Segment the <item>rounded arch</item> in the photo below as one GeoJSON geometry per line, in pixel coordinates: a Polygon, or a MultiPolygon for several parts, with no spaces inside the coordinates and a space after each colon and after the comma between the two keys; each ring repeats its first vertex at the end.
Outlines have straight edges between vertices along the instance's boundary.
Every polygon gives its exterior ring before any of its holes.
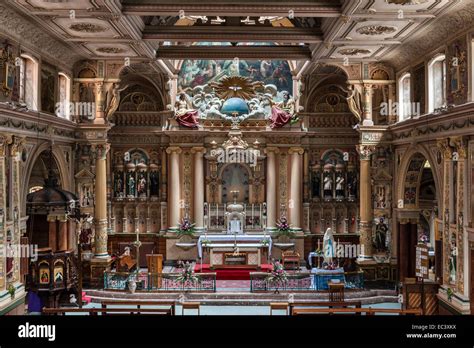
{"type": "MultiPolygon", "coordinates": [[[[21,196],[23,199],[22,210],[26,212],[26,196],[28,193],[29,187],[29,183],[35,163],[39,160],[42,153],[46,151],[49,151],[51,146],[49,142],[44,142],[35,147],[31,153],[28,157],[24,172],[22,181],[21,196]]],[[[66,190],[72,191],[73,187],[72,186],[73,184],[68,165],[61,149],[58,145],[53,145],[53,157],[59,171],[59,182],[61,187],[66,190]]]]}
{"type": "MultiPolygon", "coordinates": [[[[228,186],[224,181],[224,177],[226,173],[225,171],[231,166],[237,166],[245,170],[244,177],[246,173],[248,178],[248,182],[242,182],[241,185],[247,188],[248,192],[240,192],[239,197],[239,201],[245,201],[250,202],[251,197],[252,193],[251,191],[253,178],[253,174],[251,169],[248,164],[239,162],[234,162],[236,163],[230,162],[232,163],[225,163],[218,171],[218,176],[221,180],[221,184],[222,196],[230,192],[226,193],[224,187],[228,186]]],[[[226,199],[229,203],[232,199],[232,197],[228,196],[223,200],[224,203],[226,199]]],[[[232,189],[232,185],[230,185],[228,189],[232,189]]]]}
{"type": "MultiPolygon", "coordinates": [[[[396,182],[396,199],[395,206],[398,206],[398,201],[403,200],[405,208],[405,193],[409,186],[407,183],[411,181],[407,179],[410,165],[413,165],[414,160],[423,159],[424,164],[427,160],[431,169],[436,190],[436,199],[439,205],[441,201],[441,177],[439,172],[436,167],[436,160],[424,145],[418,145],[408,149],[404,154],[400,162],[398,172],[401,173],[396,182]]],[[[421,176],[424,167],[423,164],[418,168],[418,176],[415,178],[411,178],[412,181],[416,179],[415,202],[412,208],[417,208],[419,203],[420,186],[421,176]]]]}

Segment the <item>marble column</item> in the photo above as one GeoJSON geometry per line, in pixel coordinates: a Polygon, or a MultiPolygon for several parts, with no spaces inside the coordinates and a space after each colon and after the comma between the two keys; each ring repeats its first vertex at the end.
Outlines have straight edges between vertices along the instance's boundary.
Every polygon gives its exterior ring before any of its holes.
{"type": "Polygon", "coordinates": [[[375,150],[375,146],[369,145],[359,145],[358,150],[360,157],[360,232],[361,254],[359,257],[360,260],[371,259],[373,254],[372,237],[373,209],[371,179],[371,163],[370,159],[372,154],[375,150]]]}
{"type": "Polygon", "coordinates": [[[302,197],[303,191],[303,162],[302,164],[303,159],[304,149],[295,147],[297,148],[290,148],[289,153],[291,155],[290,184],[289,218],[289,222],[292,230],[297,231],[301,231],[302,221],[302,211],[303,201],[302,197]]]}
{"type": "Polygon", "coordinates": [[[166,150],[169,155],[169,181],[168,204],[169,215],[168,224],[168,231],[172,232],[176,232],[178,228],[180,220],[180,155],[182,151],[180,147],[170,147],[166,150]]]}
{"type": "Polygon", "coordinates": [[[275,147],[269,147],[264,150],[267,156],[266,184],[266,193],[267,215],[267,220],[266,227],[268,231],[272,231],[276,230],[277,210],[277,174],[276,159],[276,155],[279,151],[279,149],[275,147]]]}
{"type": "Polygon", "coordinates": [[[204,230],[204,188],[205,184],[204,173],[204,154],[207,150],[203,147],[195,147],[191,150],[194,155],[194,183],[193,181],[194,198],[193,202],[194,222],[196,227],[196,231],[200,232],[204,230]]]}
{"type": "Polygon", "coordinates": [[[95,163],[95,205],[94,209],[95,227],[95,258],[107,258],[109,257],[107,249],[107,183],[106,172],[107,174],[106,156],[109,149],[109,144],[103,143],[105,144],[100,144],[94,145],[95,163]]]}
{"type": "Polygon", "coordinates": [[[372,112],[372,96],[373,94],[372,85],[364,85],[363,94],[363,121],[362,125],[365,126],[372,126],[374,125],[372,112]]]}

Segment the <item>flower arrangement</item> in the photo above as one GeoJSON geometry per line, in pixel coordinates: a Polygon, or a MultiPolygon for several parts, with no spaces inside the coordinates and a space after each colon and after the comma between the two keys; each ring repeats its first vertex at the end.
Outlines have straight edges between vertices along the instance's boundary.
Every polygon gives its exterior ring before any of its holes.
{"type": "Polygon", "coordinates": [[[194,274],[193,265],[188,262],[182,264],[182,269],[176,280],[184,287],[187,285],[192,285],[200,282],[200,278],[194,274]]]}
{"type": "Polygon", "coordinates": [[[293,125],[299,122],[300,120],[300,119],[299,115],[296,114],[292,116],[290,120],[290,125],[293,125]]]}
{"type": "Polygon", "coordinates": [[[276,236],[286,236],[290,238],[294,237],[295,235],[295,233],[290,230],[290,226],[286,217],[281,217],[276,223],[277,229],[276,236]]]}
{"type": "Polygon", "coordinates": [[[419,239],[419,243],[427,244],[429,240],[427,235],[423,233],[423,235],[422,233],[419,239]]]}
{"type": "Polygon", "coordinates": [[[183,218],[183,219],[180,224],[179,227],[177,234],[178,237],[185,236],[185,235],[189,236],[193,236],[195,232],[195,224],[191,223],[188,218],[183,218]]]}
{"type": "Polygon", "coordinates": [[[275,293],[276,292],[277,293],[279,287],[283,287],[288,281],[288,276],[282,265],[279,261],[274,261],[273,264],[273,268],[269,275],[266,277],[266,281],[270,284],[276,287],[275,293]]]}

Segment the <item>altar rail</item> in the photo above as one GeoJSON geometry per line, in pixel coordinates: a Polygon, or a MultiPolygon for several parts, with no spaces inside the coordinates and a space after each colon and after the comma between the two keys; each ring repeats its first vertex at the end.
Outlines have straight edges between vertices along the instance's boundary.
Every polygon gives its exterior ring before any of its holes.
{"type": "MultiPolygon", "coordinates": [[[[227,210],[227,204],[225,203],[217,204],[219,203],[206,203],[208,208],[207,216],[205,216],[205,224],[208,230],[213,230],[222,231],[227,229],[225,225],[225,214],[227,210]]],[[[264,211],[264,202],[259,204],[243,204],[245,213],[246,213],[244,231],[254,230],[262,230],[264,227],[264,219],[263,215],[264,211]]]]}
{"type": "MultiPolygon", "coordinates": [[[[251,292],[280,291],[300,291],[304,292],[317,291],[318,289],[317,285],[318,281],[317,274],[309,273],[288,273],[286,282],[282,284],[274,284],[267,279],[269,273],[259,272],[250,272],[250,288],[251,292]]],[[[357,272],[344,272],[345,284],[346,289],[364,289],[364,282],[363,271],[357,272]]]]}
{"type": "Polygon", "coordinates": [[[136,273],[120,272],[104,272],[104,290],[113,290],[128,291],[128,285],[129,281],[133,280],[137,283],[136,291],[166,291],[170,292],[175,291],[188,291],[211,292],[216,292],[216,273],[210,273],[194,274],[198,281],[189,281],[183,282],[178,279],[181,274],[179,273],[150,273],[142,272],[137,275],[136,273]]]}

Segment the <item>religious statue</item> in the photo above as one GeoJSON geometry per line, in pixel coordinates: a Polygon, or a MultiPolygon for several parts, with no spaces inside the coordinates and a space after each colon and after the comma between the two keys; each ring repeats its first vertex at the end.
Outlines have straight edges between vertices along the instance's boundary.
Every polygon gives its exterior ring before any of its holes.
{"type": "Polygon", "coordinates": [[[144,173],[140,173],[140,176],[138,180],[138,195],[141,196],[146,196],[147,189],[146,186],[146,179],[144,173]]]}
{"type": "Polygon", "coordinates": [[[333,180],[330,174],[329,173],[325,176],[324,181],[324,197],[327,198],[332,198],[333,194],[333,180]]]}
{"type": "Polygon", "coordinates": [[[376,225],[375,232],[374,245],[376,250],[380,252],[383,252],[387,250],[386,241],[388,229],[388,227],[385,221],[384,217],[379,217],[379,221],[376,225]]]}
{"type": "Polygon", "coordinates": [[[456,282],[457,261],[457,248],[455,239],[452,239],[450,244],[450,248],[449,261],[448,259],[449,265],[449,281],[452,283],[456,282]]]}
{"type": "Polygon", "coordinates": [[[344,191],[344,182],[345,180],[343,176],[341,175],[339,175],[336,180],[336,197],[338,198],[342,198],[345,196],[344,191]]]}
{"type": "Polygon", "coordinates": [[[333,261],[333,257],[336,257],[335,253],[334,240],[333,233],[331,228],[327,228],[323,238],[323,260],[324,258],[323,264],[330,265],[333,261]]]}
{"type": "Polygon", "coordinates": [[[135,197],[135,180],[132,174],[129,174],[128,185],[128,196],[135,197]]]}
{"type": "Polygon", "coordinates": [[[347,103],[351,112],[354,114],[359,121],[362,121],[362,115],[363,111],[362,104],[362,98],[361,94],[357,88],[357,87],[350,84],[348,84],[348,90],[347,92],[348,96],[346,97],[347,103]]]}
{"type": "Polygon", "coordinates": [[[287,91],[283,91],[283,101],[278,103],[274,103],[272,107],[271,124],[271,128],[278,128],[282,127],[288,123],[295,113],[295,102],[294,100],[287,91]]]}
{"type": "Polygon", "coordinates": [[[123,195],[123,187],[122,172],[120,172],[116,174],[115,187],[114,186],[115,197],[122,197],[123,195]]]}
{"type": "Polygon", "coordinates": [[[319,172],[314,172],[311,179],[312,197],[320,198],[320,176],[319,172]]]}
{"type": "Polygon", "coordinates": [[[158,173],[155,171],[154,171],[150,173],[150,195],[153,196],[158,196],[159,192],[159,186],[158,173]]]}
{"type": "Polygon", "coordinates": [[[179,95],[178,100],[175,105],[175,118],[179,124],[185,127],[194,128],[198,128],[198,111],[193,109],[191,103],[187,98],[184,92],[179,95]]]}
{"type": "Polygon", "coordinates": [[[349,198],[350,200],[354,200],[356,198],[357,194],[357,177],[356,173],[352,172],[351,171],[348,175],[348,183],[347,188],[348,186],[348,192],[349,198]]]}

